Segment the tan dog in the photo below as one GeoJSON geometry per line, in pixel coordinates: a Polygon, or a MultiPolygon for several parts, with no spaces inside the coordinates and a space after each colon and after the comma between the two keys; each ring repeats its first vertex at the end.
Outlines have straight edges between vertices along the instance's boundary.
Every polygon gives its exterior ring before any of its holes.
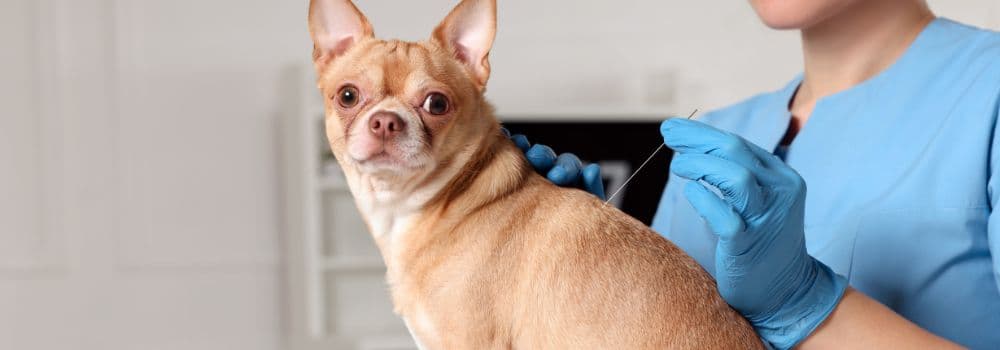
{"type": "Polygon", "coordinates": [[[496,0],[463,0],[440,25],[429,41],[417,43],[375,40],[370,24],[349,0],[312,0],[309,15],[319,87],[325,99],[327,132],[332,149],[343,168],[356,202],[385,259],[394,305],[422,349],[749,349],[762,347],[751,327],[721,299],[710,276],[682,251],[639,222],[582,191],[556,187],[534,172],[518,149],[504,136],[483,93],[491,70],[487,58],[495,35],[496,0]]]}

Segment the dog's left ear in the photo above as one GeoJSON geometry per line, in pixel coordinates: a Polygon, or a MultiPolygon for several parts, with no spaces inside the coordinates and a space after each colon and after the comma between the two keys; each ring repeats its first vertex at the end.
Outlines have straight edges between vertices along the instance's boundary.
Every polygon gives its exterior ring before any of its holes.
{"type": "Polygon", "coordinates": [[[447,50],[451,50],[457,59],[465,65],[480,90],[484,89],[490,74],[490,65],[488,56],[494,41],[496,29],[496,0],[462,0],[433,32],[433,40],[447,50]]]}

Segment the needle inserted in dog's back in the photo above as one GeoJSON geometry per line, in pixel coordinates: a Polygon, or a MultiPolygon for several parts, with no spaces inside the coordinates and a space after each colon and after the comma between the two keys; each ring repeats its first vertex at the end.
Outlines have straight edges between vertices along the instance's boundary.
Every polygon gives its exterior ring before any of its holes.
{"type": "MultiPolygon", "coordinates": [[[[665,143],[661,143],[656,149],[624,182],[616,191],[609,196],[605,203],[606,204],[610,203],[611,200],[625,188],[628,184],[661,150],[665,147],[665,143]]],[[[699,109],[695,109],[686,119],[692,119],[699,109]]]]}

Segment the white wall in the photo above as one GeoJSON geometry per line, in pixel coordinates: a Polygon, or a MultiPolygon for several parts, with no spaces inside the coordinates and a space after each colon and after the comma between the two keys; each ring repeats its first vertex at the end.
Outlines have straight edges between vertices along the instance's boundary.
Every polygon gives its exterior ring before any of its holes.
{"type": "MultiPolygon", "coordinates": [[[[626,0],[620,1],[522,0],[499,2],[499,32],[491,58],[493,70],[488,94],[503,116],[600,117],[610,114],[633,114],[653,118],[689,112],[695,108],[713,109],[738,101],[755,93],[780,88],[802,69],[797,32],[770,30],[761,24],[746,1],[656,1],[626,0]]],[[[379,36],[416,40],[426,38],[455,1],[383,1],[359,1],[379,36]]],[[[983,27],[1000,28],[1000,2],[994,0],[932,1],[931,6],[941,15],[983,27]]]]}
{"type": "MultiPolygon", "coordinates": [[[[306,0],[0,0],[0,203],[0,349],[281,349],[283,320],[280,199],[275,121],[282,107],[282,73],[290,66],[306,64],[311,45],[304,30],[306,0]]],[[[500,31],[493,56],[494,73],[489,94],[504,115],[555,114],[559,115],[642,114],[653,117],[724,105],[760,90],[777,88],[800,69],[795,33],[768,31],[759,24],[746,4],[738,1],[500,1],[500,31]]],[[[360,2],[381,35],[411,39],[424,38],[454,2],[373,0],[360,2]]],[[[940,14],[982,26],[1000,28],[1000,3],[994,0],[938,1],[931,2],[940,14]]]]}

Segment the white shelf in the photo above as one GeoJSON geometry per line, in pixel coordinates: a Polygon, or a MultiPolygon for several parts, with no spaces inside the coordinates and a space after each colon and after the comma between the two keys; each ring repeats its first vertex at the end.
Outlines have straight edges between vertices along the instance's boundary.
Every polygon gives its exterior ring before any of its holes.
{"type": "Polygon", "coordinates": [[[384,272],[386,268],[381,258],[377,257],[327,257],[322,262],[321,267],[325,270],[335,272],[384,272]]]}
{"type": "Polygon", "coordinates": [[[317,189],[321,191],[349,191],[348,185],[339,164],[334,159],[324,159],[319,163],[321,164],[320,171],[316,178],[317,189]]]}
{"type": "Polygon", "coordinates": [[[334,175],[326,175],[319,178],[316,183],[319,190],[324,191],[348,191],[349,189],[347,184],[344,178],[340,176],[334,175]]]}
{"type": "Polygon", "coordinates": [[[315,86],[315,74],[310,64],[296,71],[288,89],[296,99],[288,104],[283,137],[285,171],[287,226],[289,316],[288,349],[295,350],[340,349],[345,350],[392,350],[415,349],[406,332],[402,320],[392,314],[391,299],[380,297],[387,290],[384,282],[385,266],[380,256],[372,250],[369,234],[365,231],[342,171],[325,148],[327,142],[322,121],[323,105],[315,86]],[[400,334],[381,334],[377,336],[348,332],[333,326],[344,320],[363,323],[360,327],[367,329],[400,329],[400,334]],[[336,252],[328,252],[324,246],[332,240],[338,248],[336,252]],[[373,296],[363,301],[356,298],[363,295],[373,296]],[[369,314],[371,310],[380,310],[378,315],[369,314]]]}
{"type": "Polygon", "coordinates": [[[385,336],[381,337],[370,337],[362,339],[359,343],[359,350],[418,350],[415,343],[410,336],[385,336]]]}

